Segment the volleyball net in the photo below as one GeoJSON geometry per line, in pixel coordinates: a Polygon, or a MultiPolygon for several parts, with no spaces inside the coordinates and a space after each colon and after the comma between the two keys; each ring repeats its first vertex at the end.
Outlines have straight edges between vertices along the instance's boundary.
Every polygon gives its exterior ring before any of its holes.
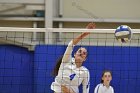
{"type": "Polygon", "coordinates": [[[62,56],[67,46],[71,39],[75,38],[75,37],[83,32],[90,32],[89,36],[88,36],[80,41],[76,47],[75,45],[74,51],[81,46],[86,47],[88,51],[88,57],[86,61],[83,65],[89,69],[90,73],[90,93],[93,93],[95,86],[100,83],[102,71],[105,69],[110,69],[113,73],[113,78],[110,84],[113,86],[116,93],[139,93],[140,83],[140,67],[139,69],[140,63],[140,29],[132,29],[133,35],[131,41],[127,43],[121,43],[117,41],[114,35],[115,29],[82,29],[46,28],[24,28],[4,27],[0,27],[0,70],[1,68],[0,75],[0,92],[5,93],[53,93],[50,88],[51,83],[54,81],[54,77],[51,74],[55,66],[57,59],[62,56]]]}
{"type": "Polygon", "coordinates": [[[13,41],[14,43],[12,44],[15,44],[17,42],[24,44],[23,43],[31,45],[44,44],[63,44],[69,41],[79,34],[83,32],[90,32],[90,35],[81,42],[86,41],[82,44],[91,45],[103,45],[103,46],[107,45],[111,46],[116,45],[121,46],[125,45],[129,46],[138,46],[139,39],[140,29],[134,29],[132,30],[133,34],[133,37],[131,41],[127,43],[121,43],[116,40],[114,35],[115,29],[73,29],[55,28],[47,28],[49,29],[41,28],[23,28],[5,27],[0,27],[0,35],[1,41],[4,40],[4,42],[8,42],[9,40],[9,43],[13,41]]]}

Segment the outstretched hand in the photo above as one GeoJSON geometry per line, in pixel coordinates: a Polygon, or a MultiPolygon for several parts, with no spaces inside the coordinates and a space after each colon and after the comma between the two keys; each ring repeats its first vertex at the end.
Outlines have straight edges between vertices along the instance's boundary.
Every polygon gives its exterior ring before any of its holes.
{"type": "MultiPolygon", "coordinates": [[[[91,33],[87,31],[88,32],[84,32],[78,36],[74,39],[73,40],[73,45],[76,45],[78,42],[89,34],[91,33]]],[[[96,27],[95,23],[90,23],[85,27],[88,29],[94,29],[96,27]]]]}
{"type": "MultiPolygon", "coordinates": [[[[96,28],[96,24],[92,22],[90,23],[85,27],[88,29],[95,29],[96,28]]],[[[90,34],[90,32],[84,32],[85,36],[86,35],[90,34]]]]}
{"type": "Polygon", "coordinates": [[[95,23],[92,22],[90,23],[85,27],[88,29],[95,29],[96,27],[95,23]]]}

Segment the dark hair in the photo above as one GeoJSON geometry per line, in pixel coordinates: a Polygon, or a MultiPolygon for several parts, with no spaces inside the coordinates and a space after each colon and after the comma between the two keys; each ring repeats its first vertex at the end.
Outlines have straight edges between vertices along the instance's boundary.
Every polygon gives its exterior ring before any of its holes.
{"type": "MultiPolygon", "coordinates": [[[[58,74],[59,69],[62,62],[62,60],[63,56],[59,57],[59,59],[57,61],[52,73],[53,76],[57,76],[58,74]]],[[[75,54],[78,50],[74,53],[75,54]]],[[[81,47],[80,46],[80,48],[81,48],[81,47]]],[[[83,46],[83,48],[84,48],[84,47],[83,46]]],[[[79,49],[79,48],[78,47],[78,49],[79,49]]],[[[86,48],[85,47],[85,49],[86,49],[86,48]]],[[[87,54],[88,56],[88,53],[87,54]]],[[[87,59],[87,56],[86,57],[87,59]]]]}
{"type": "MultiPolygon", "coordinates": [[[[112,72],[109,70],[104,70],[102,73],[102,78],[106,72],[109,72],[111,75],[112,77],[112,72]]],[[[101,83],[105,83],[104,82],[101,77],[101,83]]]]}
{"type": "Polygon", "coordinates": [[[58,71],[62,61],[63,56],[59,57],[59,59],[57,61],[52,73],[53,76],[57,76],[58,75],[58,71]]]}

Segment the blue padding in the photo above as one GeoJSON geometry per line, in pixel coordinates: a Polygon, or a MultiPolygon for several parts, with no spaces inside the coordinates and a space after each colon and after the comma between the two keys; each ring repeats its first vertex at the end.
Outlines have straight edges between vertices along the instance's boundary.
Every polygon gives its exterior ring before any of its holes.
{"type": "MultiPolygon", "coordinates": [[[[34,53],[27,50],[27,49],[15,46],[3,45],[1,45],[0,48],[0,93],[53,93],[50,88],[51,83],[54,81],[54,77],[52,76],[52,72],[56,63],[56,60],[65,53],[66,46],[62,45],[39,45],[35,47],[35,51],[34,53]]],[[[88,50],[88,57],[86,61],[83,65],[84,65],[89,69],[91,77],[90,78],[90,93],[93,93],[95,87],[100,81],[102,72],[104,69],[108,69],[112,70],[113,74],[113,79],[111,83],[114,88],[115,92],[116,93],[139,93],[140,79],[140,48],[138,47],[120,47],[112,46],[114,47],[108,46],[82,46],[87,48],[88,50]]],[[[79,47],[80,46],[76,46],[72,55],[79,47]]],[[[81,92],[82,90],[80,86],[80,88],[80,93],[83,93],[81,92]]]]}
{"type": "Polygon", "coordinates": [[[34,86],[34,93],[54,93],[50,90],[50,86],[52,82],[55,79],[52,76],[52,70],[54,67],[56,63],[56,58],[57,60],[59,56],[60,57],[61,54],[62,56],[65,50],[66,46],[62,46],[46,45],[38,45],[40,46],[36,46],[35,50],[34,61],[34,66],[35,64],[34,71],[35,71],[34,76],[35,77],[34,80],[35,85],[34,86]]]}
{"type": "MultiPolygon", "coordinates": [[[[118,47],[112,46],[114,47],[108,46],[85,46],[88,50],[88,58],[84,64],[90,71],[91,79],[90,77],[91,84],[90,89],[90,93],[93,93],[95,86],[99,83],[100,83],[102,71],[105,69],[109,69],[112,70],[113,74],[113,79],[111,83],[114,88],[115,92],[116,93],[139,93],[140,79],[140,48],[138,47],[118,47]],[[131,87],[134,86],[133,88],[131,87]]],[[[66,46],[60,45],[40,45],[35,47],[35,65],[34,72],[35,70],[34,77],[35,77],[34,80],[35,84],[34,89],[34,93],[53,93],[50,88],[51,83],[54,81],[54,77],[51,74],[56,63],[56,61],[64,52],[66,48],[66,46]]],[[[75,52],[78,47],[77,45],[74,50],[75,52]]],[[[81,87],[80,89],[80,93],[82,93],[81,91],[81,87]]]]}
{"type": "Polygon", "coordinates": [[[27,49],[15,46],[9,45],[1,45],[0,48],[0,93],[32,93],[33,88],[32,83],[33,85],[33,69],[32,71],[33,65],[33,53],[28,51],[27,49]]]}

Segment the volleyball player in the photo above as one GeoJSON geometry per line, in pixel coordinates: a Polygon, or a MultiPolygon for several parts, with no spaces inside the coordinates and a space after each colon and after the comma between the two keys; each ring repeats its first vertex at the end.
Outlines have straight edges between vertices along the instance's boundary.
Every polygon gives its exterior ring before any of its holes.
{"type": "Polygon", "coordinates": [[[110,84],[110,83],[112,79],[112,74],[110,70],[104,70],[102,74],[102,76],[101,83],[97,85],[94,91],[94,93],[114,93],[114,89],[113,88],[110,84]]]}
{"type": "MultiPolygon", "coordinates": [[[[60,66],[58,65],[56,69],[57,76],[56,75],[55,80],[51,85],[51,89],[56,93],[79,93],[79,89],[78,88],[81,83],[83,87],[83,93],[89,93],[89,80],[90,76],[89,71],[86,67],[82,66],[83,62],[86,60],[88,52],[87,54],[87,52],[86,48],[82,47],[79,48],[76,52],[75,54],[74,52],[74,56],[72,59],[72,52],[74,47],[79,41],[91,33],[87,32],[85,32],[81,34],[76,38],[75,38],[72,40],[70,42],[67,47],[65,52],[63,56],[59,61],[60,64],[61,62],[60,66]]],[[[93,23],[91,23],[87,25],[87,28],[90,29],[95,28],[95,24],[93,23]]]]}

